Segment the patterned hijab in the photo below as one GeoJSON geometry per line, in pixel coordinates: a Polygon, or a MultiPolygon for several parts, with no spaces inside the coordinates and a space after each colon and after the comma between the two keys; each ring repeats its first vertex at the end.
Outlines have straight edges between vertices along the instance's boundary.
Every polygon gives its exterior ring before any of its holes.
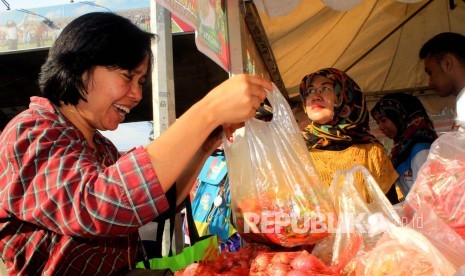
{"type": "Polygon", "coordinates": [[[395,169],[408,158],[414,145],[420,143],[432,143],[438,137],[434,129],[433,124],[419,99],[413,96],[401,93],[393,93],[382,97],[370,112],[373,118],[384,116],[391,120],[397,128],[397,135],[394,139],[394,145],[391,151],[391,159],[395,169]]]}
{"type": "Polygon", "coordinates": [[[358,144],[371,143],[377,141],[376,138],[369,133],[369,117],[364,96],[361,90],[354,80],[342,71],[334,68],[325,68],[304,77],[301,82],[300,89],[300,95],[305,109],[305,93],[310,85],[314,76],[319,75],[331,80],[334,84],[334,91],[336,95],[333,119],[325,125],[310,121],[303,134],[304,138],[309,149],[341,150],[345,149],[354,144],[358,144]]]}

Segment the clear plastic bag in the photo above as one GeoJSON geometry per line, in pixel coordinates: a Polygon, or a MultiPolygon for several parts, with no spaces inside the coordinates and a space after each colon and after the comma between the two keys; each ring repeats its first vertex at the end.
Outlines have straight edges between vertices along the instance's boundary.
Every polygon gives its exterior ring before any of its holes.
{"type": "Polygon", "coordinates": [[[249,241],[254,241],[277,244],[282,246],[289,247],[314,243],[328,235],[325,225],[327,217],[334,219],[334,209],[328,200],[327,193],[319,178],[291,110],[287,102],[275,86],[273,91],[267,91],[267,97],[273,108],[273,119],[269,122],[252,119],[246,122],[243,136],[236,136],[231,144],[226,138],[223,139],[230,180],[231,195],[237,229],[243,239],[249,241]]]}
{"type": "Polygon", "coordinates": [[[422,234],[428,239],[455,268],[458,268],[465,265],[465,240],[463,239],[441,219],[436,214],[429,206],[424,205],[416,211],[407,227],[413,229],[422,234]]]}
{"type": "Polygon", "coordinates": [[[357,269],[357,275],[438,275],[445,276],[454,274],[456,269],[426,237],[415,230],[404,227],[392,227],[379,241],[377,245],[368,254],[363,257],[363,261],[359,262],[357,269]]]}
{"type": "Polygon", "coordinates": [[[395,211],[392,205],[386,197],[369,171],[363,166],[355,165],[349,170],[343,170],[336,172],[330,187],[330,196],[338,211],[338,222],[337,227],[332,235],[319,243],[317,243],[312,253],[314,255],[331,265],[334,271],[342,272],[348,274],[354,271],[358,259],[371,250],[389,227],[396,226],[401,224],[400,218],[395,211]],[[357,171],[361,171],[364,177],[366,189],[371,199],[371,203],[366,203],[364,199],[356,188],[354,175],[357,171]]]}
{"type": "Polygon", "coordinates": [[[400,214],[406,218],[411,219],[412,215],[420,208],[425,205],[429,206],[442,220],[459,234],[463,238],[465,238],[465,128],[460,128],[455,132],[451,132],[444,134],[432,144],[427,160],[420,169],[416,180],[411,190],[407,196],[400,214]]]}

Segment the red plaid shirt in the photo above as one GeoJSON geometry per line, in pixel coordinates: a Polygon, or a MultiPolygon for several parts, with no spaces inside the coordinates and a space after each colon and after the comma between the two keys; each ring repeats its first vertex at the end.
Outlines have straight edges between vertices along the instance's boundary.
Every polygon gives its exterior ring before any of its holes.
{"type": "Polygon", "coordinates": [[[46,99],[33,96],[29,109],[23,112],[12,120],[0,134],[0,255],[4,262],[10,275],[30,275],[34,274],[53,275],[111,275],[127,269],[135,260],[137,244],[137,229],[168,209],[168,203],[145,149],[141,147],[134,149],[118,159],[119,155],[114,145],[99,133],[95,133],[96,150],[89,146],[81,132],[75,127],[46,99]]]}

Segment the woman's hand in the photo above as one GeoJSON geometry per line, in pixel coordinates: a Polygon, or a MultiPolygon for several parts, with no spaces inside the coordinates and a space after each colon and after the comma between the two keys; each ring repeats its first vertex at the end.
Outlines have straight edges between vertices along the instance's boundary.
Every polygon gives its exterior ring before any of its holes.
{"type": "Polygon", "coordinates": [[[234,124],[243,122],[255,116],[256,111],[259,107],[261,102],[266,98],[266,89],[272,90],[272,83],[260,77],[244,74],[240,75],[237,75],[225,81],[210,92],[204,99],[208,104],[219,125],[223,125],[230,124],[234,129],[234,124]]]}

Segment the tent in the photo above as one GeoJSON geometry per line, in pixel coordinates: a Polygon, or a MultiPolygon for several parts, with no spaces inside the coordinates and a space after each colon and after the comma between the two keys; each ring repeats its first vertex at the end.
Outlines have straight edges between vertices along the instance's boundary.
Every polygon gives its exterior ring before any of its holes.
{"type": "MultiPolygon", "coordinates": [[[[401,91],[418,95],[430,113],[439,117],[435,121],[436,125],[441,120],[451,119],[453,115],[444,113],[444,107],[455,108],[455,101],[454,97],[440,98],[428,87],[428,77],[424,70],[423,63],[418,56],[421,47],[428,39],[441,32],[457,32],[465,35],[465,1],[441,0],[406,1],[388,0],[377,1],[371,0],[323,0],[279,1],[267,0],[254,0],[260,19],[289,98],[294,101],[298,101],[299,85],[302,77],[321,68],[332,67],[342,69],[355,79],[367,96],[369,108],[379,96],[392,92],[401,91]],[[359,2],[356,6],[346,11],[338,11],[324,4],[323,1],[332,7],[350,2],[359,2]]],[[[253,9],[248,9],[248,13],[253,13],[253,9]]]]}
{"type": "Polygon", "coordinates": [[[450,31],[465,34],[465,1],[455,1],[453,8],[449,5],[454,1],[444,0],[422,1],[413,4],[409,4],[394,0],[373,1],[365,0],[352,9],[343,12],[334,10],[317,0],[304,0],[290,13],[281,17],[272,17],[264,12],[258,11],[290,98],[298,94],[298,86],[303,76],[324,67],[334,67],[347,71],[367,93],[403,89],[416,89],[428,86],[428,79],[418,55],[419,50],[424,42],[439,32],[450,31]]]}

